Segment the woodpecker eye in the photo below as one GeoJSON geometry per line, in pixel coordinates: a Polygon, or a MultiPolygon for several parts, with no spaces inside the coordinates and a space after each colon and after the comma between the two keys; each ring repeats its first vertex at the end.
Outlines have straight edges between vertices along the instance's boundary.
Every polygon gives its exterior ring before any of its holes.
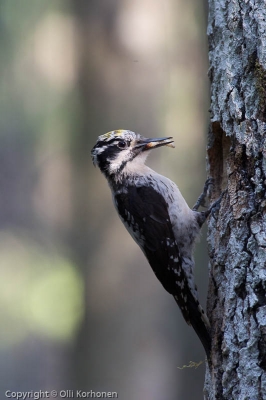
{"type": "Polygon", "coordinates": [[[125,149],[127,147],[127,143],[126,142],[122,140],[123,141],[119,141],[117,145],[120,149],[125,149]]]}

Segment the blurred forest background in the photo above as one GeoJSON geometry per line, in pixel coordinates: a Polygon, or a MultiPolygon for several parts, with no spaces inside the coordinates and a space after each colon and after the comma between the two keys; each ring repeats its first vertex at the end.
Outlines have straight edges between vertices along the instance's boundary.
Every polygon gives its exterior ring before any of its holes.
{"type": "MultiPolygon", "coordinates": [[[[127,233],[114,210],[108,185],[99,171],[91,165],[90,151],[98,136],[108,131],[120,128],[129,129],[150,137],[174,136],[176,149],[164,148],[153,152],[148,162],[154,169],[175,181],[191,207],[200,193],[206,177],[205,162],[206,133],[208,129],[208,63],[206,29],[207,9],[204,1],[190,0],[22,0],[18,1],[0,0],[1,83],[0,100],[0,304],[1,325],[0,336],[0,398],[6,390],[56,390],[76,389],[100,391],[117,391],[121,400],[202,399],[204,366],[194,369],[177,369],[192,360],[198,362],[204,359],[204,352],[193,330],[186,325],[174,301],[159,284],[140,250],[127,233]]],[[[196,250],[196,276],[202,303],[206,304],[207,267],[206,244],[203,238],[196,250]]]]}

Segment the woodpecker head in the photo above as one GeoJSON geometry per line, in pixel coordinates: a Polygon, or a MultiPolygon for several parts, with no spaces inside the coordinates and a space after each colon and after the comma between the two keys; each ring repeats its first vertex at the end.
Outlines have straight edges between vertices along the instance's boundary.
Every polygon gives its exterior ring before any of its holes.
{"type": "Polygon", "coordinates": [[[99,136],[96,144],[93,148],[91,152],[93,163],[95,166],[97,165],[107,178],[124,174],[128,171],[136,171],[143,166],[150,150],[165,145],[170,147],[174,147],[172,137],[149,139],[141,136],[141,135],[128,130],[115,130],[99,136]]]}

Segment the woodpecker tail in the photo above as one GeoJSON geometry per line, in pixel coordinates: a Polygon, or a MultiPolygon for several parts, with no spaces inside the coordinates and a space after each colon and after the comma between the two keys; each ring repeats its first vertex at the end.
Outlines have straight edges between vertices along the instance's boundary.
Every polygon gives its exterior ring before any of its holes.
{"type": "Polygon", "coordinates": [[[176,296],[174,296],[175,299],[180,308],[183,315],[187,323],[192,326],[194,330],[199,338],[205,350],[208,360],[210,359],[211,351],[211,345],[210,324],[208,318],[200,304],[198,300],[195,299],[192,293],[188,291],[187,294],[187,306],[185,310],[180,307],[180,299],[176,296]]]}

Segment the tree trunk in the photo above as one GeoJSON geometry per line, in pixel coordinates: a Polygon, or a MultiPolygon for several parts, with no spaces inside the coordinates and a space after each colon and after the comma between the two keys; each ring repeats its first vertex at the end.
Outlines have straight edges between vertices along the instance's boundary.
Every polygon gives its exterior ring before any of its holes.
{"type": "Polygon", "coordinates": [[[266,6],[263,0],[228,1],[223,0],[209,0],[209,20],[208,31],[210,52],[211,108],[211,122],[208,143],[208,169],[215,182],[212,194],[212,200],[216,199],[222,190],[226,190],[219,211],[210,218],[208,239],[211,270],[207,310],[212,328],[212,362],[206,374],[205,391],[205,399],[266,399],[266,232],[266,202],[265,197],[266,167],[266,6]]]}

